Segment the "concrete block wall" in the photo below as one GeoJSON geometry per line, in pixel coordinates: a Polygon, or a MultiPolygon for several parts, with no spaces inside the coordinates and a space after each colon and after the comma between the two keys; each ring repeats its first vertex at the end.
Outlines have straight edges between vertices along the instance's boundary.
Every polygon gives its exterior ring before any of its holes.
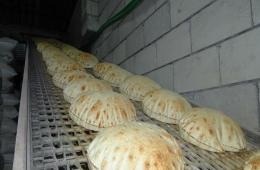
{"type": "MultiPolygon", "coordinates": [[[[121,21],[115,24],[105,31],[94,45],[92,51],[100,60],[115,63],[136,74],[146,75],[160,83],[162,87],[177,91],[186,97],[192,102],[199,105],[210,107],[221,110],[234,119],[244,128],[256,134],[260,134],[260,109],[259,100],[260,72],[260,50],[259,46],[260,42],[260,1],[255,0],[149,0],[144,0],[142,4],[129,15],[121,21]]],[[[130,0],[104,0],[99,2],[99,21],[101,22],[123,7],[130,0]]]]}

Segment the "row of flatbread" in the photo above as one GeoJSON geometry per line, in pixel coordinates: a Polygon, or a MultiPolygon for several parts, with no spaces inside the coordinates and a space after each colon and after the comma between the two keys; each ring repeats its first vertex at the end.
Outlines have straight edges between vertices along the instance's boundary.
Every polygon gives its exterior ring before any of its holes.
{"type": "MultiPolygon", "coordinates": [[[[111,63],[97,63],[93,68],[95,77],[85,72],[84,69],[57,68],[52,80],[56,86],[63,89],[64,99],[71,103],[69,113],[71,118],[78,124],[88,129],[97,131],[101,131],[88,148],[88,152],[89,166],[93,169],[113,169],[120,167],[129,167],[129,169],[170,169],[184,169],[184,162],[180,147],[172,136],[158,126],[145,123],[137,122],[135,107],[129,99],[142,102],[143,112],[152,118],[170,124],[177,124],[180,130],[180,134],[183,139],[205,150],[216,152],[223,152],[228,151],[237,152],[246,148],[246,142],[243,132],[237,123],[219,111],[207,108],[194,108],[179,94],[162,88],[155,82],[147,77],[139,75],[135,75],[111,63]],[[120,93],[113,92],[112,87],[119,87],[120,93]],[[129,156],[123,156],[119,154],[123,154],[129,156]],[[96,79],[97,77],[103,80],[96,79]]],[[[56,57],[50,57],[50,52],[44,52],[38,44],[39,49],[42,53],[47,66],[56,57]]],[[[66,49],[67,47],[63,45],[67,55],[72,55],[71,50],[66,49]]],[[[59,56],[59,53],[51,53],[54,56],[59,56]]],[[[55,48],[60,45],[49,47],[49,49],[55,48]]],[[[62,67],[61,65],[56,67],[62,67]]]]}
{"type": "MultiPolygon", "coordinates": [[[[57,72],[53,77],[53,81],[56,86],[63,89],[64,99],[71,103],[71,106],[69,112],[71,118],[78,124],[88,129],[99,131],[105,129],[97,136],[88,149],[88,157],[90,169],[165,169],[184,169],[184,163],[181,150],[174,138],[164,130],[154,125],[138,122],[136,122],[136,111],[134,106],[130,100],[125,96],[119,93],[113,92],[112,86],[118,87],[126,77],[132,74],[114,65],[112,67],[116,67],[117,71],[110,73],[106,70],[107,75],[102,75],[102,80],[97,79],[81,70],[66,70],[57,72]],[[109,147],[109,155],[104,153],[104,148],[106,148],[109,147]],[[126,157],[122,157],[122,155],[127,155],[126,157]],[[113,162],[113,164],[109,164],[109,162],[113,162]],[[139,138],[141,141],[137,142],[139,138]]],[[[94,74],[97,76],[101,76],[100,74],[94,74]]]]}
{"type": "Polygon", "coordinates": [[[82,67],[85,68],[91,68],[95,66],[98,62],[98,59],[93,55],[89,53],[85,52],[82,51],[72,46],[57,40],[51,39],[36,39],[35,41],[37,45],[37,50],[42,53],[43,58],[44,60],[48,60],[50,58],[56,58],[57,56],[61,57],[65,59],[69,58],[73,60],[82,67]]]}

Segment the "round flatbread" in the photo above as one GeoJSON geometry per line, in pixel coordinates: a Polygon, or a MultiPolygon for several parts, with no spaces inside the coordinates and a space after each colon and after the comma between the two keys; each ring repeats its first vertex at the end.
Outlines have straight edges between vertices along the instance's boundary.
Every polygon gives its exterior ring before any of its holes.
{"type": "Polygon", "coordinates": [[[69,71],[57,72],[53,77],[53,81],[54,85],[60,88],[64,89],[66,85],[67,85],[73,81],[74,81],[82,79],[87,79],[94,78],[93,76],[89,74],[84,71],[72,70],[74,71],[69,71]]]}
{"type": "Polygon", "coordinates": [[[101,77],[103,79],[109,82],[112,86],[117,87],[121,86],[120,85],[127,77],[132,75],[131,73],[119,67],[114,67],[114,69],[111,69],[104,73],[101,77]]]}
{"type": "Polygon", "coordinates": [[[93,55],[89,53],[85,52],[82,52],[78,55],[80,56],[75,57],[75,59],[78,63],[82,65],[82,67],[87,68],[92,68],[98,63],[98,59],[93,55]]]}
{"type": "Polygon", "coordinates": [[[112,91],[112,87],[106,82],[102,80],[94,79],[79,79],[81,80],[74,81],[66,86],[63,91],[64,97],[64,99],[70,103],[80,94],[86,92],[99,92],[108,91],[112,91]]]}
{"type": "Polygon", "coordinates": [[[186,99],[177,93],[167,90],[163,89],[159,89],[153,91],[146,94],[142,102],[144,113],[153,118],[166,123],[177,124],[179,123],[179,121],[187,111],[190,111],[192,107],[191,106],[186,100],[186,99]]]}
{"type": "Polygon", "coordinates": [[[93,70],[94,70],[94,75],[104,80],[108,81],[111,85],[115,87],[119,87],[122,82],[128,77],[132,75],[132,73],[128,72],[129,71],[123,69],[117,65],[111,63],[107,63],[105,62],[103,63],[99,63],[95,66],[93,70]]]}
{"type": "Polygon", "coordinates": [[[94,68],[93,69],[95,76],[100,77],[102,78],[106,72],[107,72],[112,69],[114,69],[120,67],[114,64],[110,63],[103,62],[105,63],[100,63],[96,64],[94,68]]]}
{"type": "Polygon", "coordinates": [[[134,105],[130,102],[127,98],[120,94],[112,91],[107,91],[103,92],[84,93],[78,96],[73,102],[69,110],[69,114],[72,119],[78,124],[88,129],[98,131],[101,129],[113,126],[124,123],[128,121],[132,121],[136,120],[136,113],[134,105]]]}
{"type": "Polygon", "coordinates": [[[260,170],[260,151],[257,152],[251,156],[250,156],[248,160],[247,159],[244,166],[244,170],[260,170]]]}
{"type": "Polygon", "coordinates": [[[124,80],[120,86],[120,91],[125,95],[131,99],[134,100],[138,101],[142,101],[145,95],[150,92],[154,90],[160,89],[160,85],[155,82],[149,78],[145,76],[137,75],[132,75],[134,76],[130,76],[124,80]]]}
{"type": "Polygon", "coordinates": [[[59,72],[70,71],[84,71],[84,68],[79,64],[75,62],[69,61],[67,61],[62,59],[60,60],[56,60],[55,63],[51,64],[52,65],[47,65],[47,70],[49,74],[53,76],[55,74],[59,72]]]}
{"type": "Polygon", "coordinates": [[[100,132],[92,142],[87,149],[89,166],[91,170],[111,170],[113,169],[124,170],[184,170],[184,162],[182,152],[178,144],[174,138],[167,132],[163,129],[155,125],[146,123],[136,122],[132,122],[110,128],[108,128],[100,132]]]}
{"type": "Polygon", "coordinates": [[[221,152],[228,151],[237,152],[243,149],[245,149],[246,145],[246,141],[243,133],[241,129],[238,124],[228,117],[221,112],[212,109],[206,108],[193,108],[191,111],[184,115],[184,117],[180,121],[179,125],[180,131],[181,136],[187,141],[204,149],[215,152],[221,152]]]}

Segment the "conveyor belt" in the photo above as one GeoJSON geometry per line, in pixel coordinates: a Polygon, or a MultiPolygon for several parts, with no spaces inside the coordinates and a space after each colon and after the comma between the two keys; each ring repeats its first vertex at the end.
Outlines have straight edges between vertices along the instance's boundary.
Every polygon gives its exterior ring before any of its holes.
{"type": "Polygon", "coordinates": [[[35,50],[29,61],[29,69],[30,103],[29,107],[30,112],[31,140],[31,169],[57,170],[82,169],[87,169],[86,154],[84,147],[90,143],[95,136],[93,132],[76,125],[69,117],[67,110],[68,111],[69,104],[64,101],[62,90],[53,85],[51,77],[47,74],[45,66],[40,58],[39,52],[38,54],[35,50]]]}
{"type": "MultiPolygon", "coordinates": [[[[32,54],[29,59],[29,69],[30,103],[29,107],[30,115],[29,123],[31,132],[30,133],[30,148],[31,169],[52,170],[87,169],[86,152],[84,148],[86,146],[92,141],[96,134],[95,132],[88,130],[76,125],[70,118],[68,112],[69,104],[63,100],[62,90],[53,85],[51,77],[46,71],[46,67],[39,54],[35,49],[32,49],[32,54]]],[[[169,125],[152,119],[142,113],[141,104],[138,102],[133,102],[138,110],[138,117],[140,121],[155,123],[165,129],[177,139],[183,151],[185,157],[186,169],[213,170],[237,170],[241,168],[246,158],[251,154],[255,147],[251,144],[248,144],[248,150],[238,153],[234,153],[228,152],[220,154],[206,151],[186,142],[180,137],[177,126],[173,125],[169,125]]]]}

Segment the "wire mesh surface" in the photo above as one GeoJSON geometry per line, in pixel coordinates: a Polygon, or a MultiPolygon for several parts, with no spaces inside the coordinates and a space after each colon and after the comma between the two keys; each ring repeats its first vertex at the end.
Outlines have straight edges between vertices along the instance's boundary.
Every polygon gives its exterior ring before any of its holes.
{"type": "MultiPolygon", "coordinates": [[[[30,156],[31,160],[31,169],[50,170],[67,170],[88,169],[87,167],[86,152],[85,147],[92,141],[96,134],[94,131],[87,130],[75,124],[70,118],[68,114],[69,103],[64,102],[62,90],[54,86],[51,77],[46,71],[46,67],[39,54],[33,47],[30,57],[29,79],[30,87],[30,109],[30,126],[31,152],[30,156]]],[[[236,170],[241,169],[246,158],[252,153],[255,148],[252,144],[248,144],[248,149],[239,153],[233,153],[229,152],[223,153],[215,153],[206,151],[184,141],[180,136],[177,126],[164,123],[154,120],[143,114],[140,102],[133,102],[138,112],[138,120],[156,124],[165,129],[177,139],[182,149],[185,158],[186,169],[211,170],[236,170]]],[[[113,90],[118,91],[118,89],[113,90]]]]}
{"type": "Polygon", "coordinates": [[[84,147],[90,143],[95,136],[95,132],[88,130],[76,125],[69,117],[68,112],[69,104],[64,101],[62,90],[53,85],[51,77],[47,74],[45,66],[39,57],[39,54],[33,49],[33,51],[29,61],[30,63],[29,73],[30,93],[30,113],[31,147],[31,169],[50,170],[66,170],[87,169],[86,153],[84,147]]]}

